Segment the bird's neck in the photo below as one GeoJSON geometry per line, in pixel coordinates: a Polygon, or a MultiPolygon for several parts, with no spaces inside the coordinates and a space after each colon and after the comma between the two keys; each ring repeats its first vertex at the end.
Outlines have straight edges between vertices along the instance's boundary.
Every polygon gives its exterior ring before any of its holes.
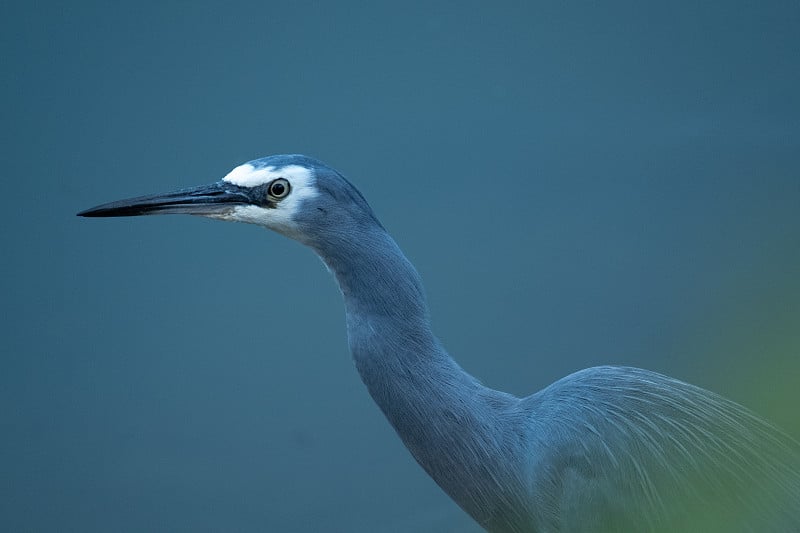
{"type": "MultiPolygon", "coordinates": [[[[517,398],[486,388],[466,372],[449,356],[431,330],[428,310],[420,277],[391,237],[382,228],[335,242],[330,241],[316,250],[335,275],[345,300],[349,344],[358,370],[371,395],[421,466],[466,510],[480,521],[489,520],[488,516],[476,516],[479,508],[484,515],[493,503],[481,500],[483,492],[474,488],[485,484],[486,494],[498,494],[489,487],[514,472],[504,472],[493,462],[500,460],[504,452],[493,448],[498,443],[486,437],[505,430],[502,425],[508,411],[515,408],[517,398]]],[[[505,478],[506,488],[514,484],[505,478]]]]}
{"type": "Polygon", "coordinates": [[[419,275],[391,237],[381,228],[376,227],[358,234],[355,238],[351,235],[326,239],[325,245],[317,248],[317,252],[335,275],[344,298],[347,321],[348,339],[354,359],[362,378],[377,402],[385,412],[390,408],[384,404],[382,391],[401,375],[405,375],[413,369],[415,374],[425,369],[425,374],[446,371],[461,379],[471,379],[443,350],[431,330],[429,313],[423,286],[419,275]]]}

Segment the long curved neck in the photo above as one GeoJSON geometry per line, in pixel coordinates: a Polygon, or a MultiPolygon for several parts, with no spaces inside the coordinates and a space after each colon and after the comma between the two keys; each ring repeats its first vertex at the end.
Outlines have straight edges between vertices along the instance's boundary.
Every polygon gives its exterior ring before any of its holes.
{"type": "Polygon", "coordinates": [[[423,368],[427,374],[450,373],[450,378],[477,383],[450,358],[431,331],[429,312],[420,276],[393,240],[383,228],[375,226],[354,236],[328,236],[323,245],[313,246],[336,277],[344,298],[350,347],[361,376],[381,408],[388,414],[392,406],[383,405],[381,391],[412,370],[418,375],[423,368]]]}
{"type": "Polygon", "coordinates": [[[406,258],[392,238],[379,226],[358,235],[326,240],[326,245],[316,250],[335,275],[344,298],[349,343],[355,362],[363,380],[376,401],[394,424],[390,415],[395,404],[389,404],[387,395],[399,377],[407,376],[413,369],[417,375],[425,367],[425,373],[450,372],[452,378],[471,379],[441,348],[431,330],[429,313],[421,279],[411,263],[406,258]]]}
{"type": "Polygon", "coordinates": [[[517,404],[517,398],[486,388],[467,373],[449,356],[431,330],[428,309],[420,277],[394,241],[381,227],[377,226],[356,235],[329,236],[324,244],[313,246],[335,275],[344,296],[349,344],[358,370],[371,395],[419,463],[450,496],[481,523],[491,519],[492,509],[497,509],[498,480],[502,479],[506,489],[512,484],[507,479],[517,473],[500,471],[499,460],[512,446],[500,451],[495,437],[508,428],[504,427],[505,414],[517,404]]]}

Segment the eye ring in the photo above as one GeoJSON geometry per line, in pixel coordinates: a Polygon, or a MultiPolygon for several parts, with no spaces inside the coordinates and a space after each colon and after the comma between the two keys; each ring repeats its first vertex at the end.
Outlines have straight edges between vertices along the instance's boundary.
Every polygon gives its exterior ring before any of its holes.
{"type": "Polygon", "coordinates": [[[285,197],[289,194],[290,190],[290,186],[289,181],[283,178],[278,178],[271,182],[268,187],[268,193],[272,198],[277,199],[281,199],[285,197]]]}

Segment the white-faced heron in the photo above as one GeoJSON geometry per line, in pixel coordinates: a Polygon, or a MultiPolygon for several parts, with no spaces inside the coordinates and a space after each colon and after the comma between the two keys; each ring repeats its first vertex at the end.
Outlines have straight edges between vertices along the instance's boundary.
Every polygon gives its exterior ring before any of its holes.
{"type": "Polygon", "coordinates": [[[654,372],[630,367],[601,366],[578,371],[523,399],[484,386],[450,357],[432,331],[421,278],[356,188],[331,167],[301,155],[278,155],[243,163],[215,184],[105,204],[79,213],[90,218],[179,213],[262,225],[311,247],[335,275],[345,301],[349,346],[366,388],[419,464],[457,504],[489,532],[657,531],[800,531],[800,453],[796,442],[744,408],[713,393],[654,372]]]}

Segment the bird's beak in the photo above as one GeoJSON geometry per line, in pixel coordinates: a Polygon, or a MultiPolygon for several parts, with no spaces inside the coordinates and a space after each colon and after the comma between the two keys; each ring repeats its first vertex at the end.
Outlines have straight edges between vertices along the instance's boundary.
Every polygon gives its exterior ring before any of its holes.
{"type": "Polygon", "coordinates": [[[110,217],[133,216],[160,214],[187,214],[207,216],[222,215],[229,212],[237,205],[246,205],[253,202],[245,189],[226,182],[221,181],[213,184],[181,190],[170,193],[132,198],[104,204],[79,212],[77,216],[90,217],[110,217]]]}

